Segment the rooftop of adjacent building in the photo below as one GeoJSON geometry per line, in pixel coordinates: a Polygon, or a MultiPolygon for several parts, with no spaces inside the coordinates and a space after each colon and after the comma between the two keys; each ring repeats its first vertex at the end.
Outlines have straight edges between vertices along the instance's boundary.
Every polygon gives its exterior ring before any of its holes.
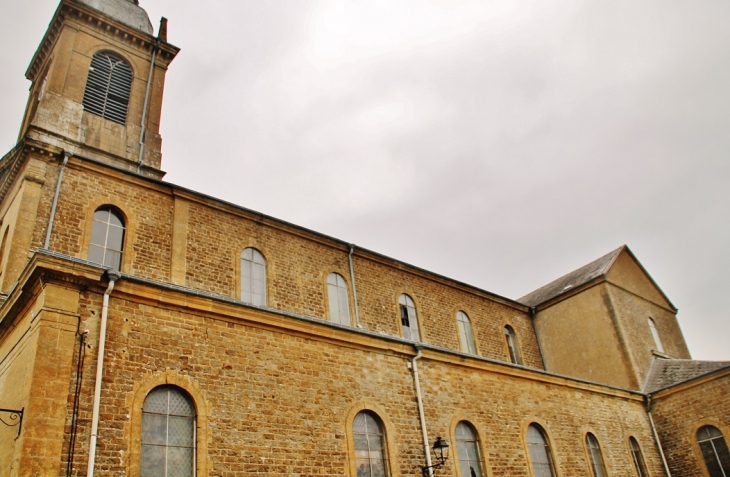
{"type": "Polygon", "coordinates": [[[646,394],[650,394],[655,392],[714,372],[726,368],[730,368],[730,361],[703,361],[684,359],[670,359],[654,358],[642,391],[646,394]]]}

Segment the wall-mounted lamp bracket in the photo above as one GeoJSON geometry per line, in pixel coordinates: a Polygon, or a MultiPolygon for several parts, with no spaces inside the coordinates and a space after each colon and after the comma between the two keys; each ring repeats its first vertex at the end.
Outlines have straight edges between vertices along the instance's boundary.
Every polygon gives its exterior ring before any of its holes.
{"type": "Polygon", "coordinates": [[[19,410],[15,410],[0,408],[0,412],[9,414],[10,415],[6,418],[10,421],[8,422],[0,416],[0,421],[4,424],[9,427],[13,427],[17,426],[18,430],[15,439],[19,438],[22,428],[22,423],[23,419],[24,407],[19,410]]]}

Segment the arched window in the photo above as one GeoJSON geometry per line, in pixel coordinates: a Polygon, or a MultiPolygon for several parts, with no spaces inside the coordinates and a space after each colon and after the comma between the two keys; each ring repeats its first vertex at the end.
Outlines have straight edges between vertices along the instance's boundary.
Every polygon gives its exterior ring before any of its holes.
{"type": "Polygon", "coordinates": [[[243,250],[240,261],[241,273],[241,300],[250,304],[266,306],[266,262],[263,256],[258,250],[249,247],[243,250]]]}
{"type": "Polygon", "coordinates": [[[594,477],[606,477],[607,475],[601,452],[600,446],[595,436],[591,433],[587,433],[585,441],[586,442],[586,446],[589,456],[592,472],[594,477]]]}
{"type": "Polygon", "coordinates": [[[461,347],[462,351],[467,353],[476,354],[477,352],[470,320],[464,311],[457,311],[457,322],[461,347]]]}
{"type": "Polygon", "coordinates": [[[538,425],[533,423],[528,427],[527,440],[534,477],[555,477],[555,473],[553,461],[550,448],[542,428],[538,425]]]}
{"type": "Polygon", "coordinates": [[[88,260],[97,263],[110,267],[116,270],[120,270],[121,266],[125,231],[125,225],[120,213],[110,206],[102,206],[94,212],[89,251],[88,260]]]}
{"type": "Polygon", "coordinates": [[[132,69],[125,60],[111,52],[99,52],[94,55],[91,62],[82,104],[85,111],[120,124],[125,124],[126,120],[133,76],[132,69]]]}
{"type": "Polygon", "coordinates": [[[640,447],[637,441],[634,437],[630,437],[629,442],[632,458],[638,477],[649,477],[640,447]]]}
{"type": "Polygon", "coordinates": [[[697,440],[703,455],[710,477],[730,477],[730,453],[724,438],[720,430],[713,426],[708,425],[699,429],[697,433],[697,440]]]}
{"type": "Polygon", "coordinates": [[[482,471],[478,437],[476,432],[472,425],[464,421],[460,421],[457,426],[455,435],[457,444],[456,448],[461,472],[461,477],[482,477],[482,471]]]}
{"type": "Polygon", "coordinates": [[[369,411],[362,411],[356,415],[353,424],[353,433],[355,453],[355,457],[358,477],[386,477],[388,474],[388,458],[386,450],[385,439],[382,422],[377,415],[369,411]]]}
{"type": "Polygon", "coordinates": [[[404,338],[414,341],[420,341],[420,337],[419,328],[415,305],[411,297],[403,293],[399,298],[399,305],[403,335],[404,338]]]}
{"type": "Polygon", "coordinates": [[[648,318],[648,324],[650,328],[656,347],[658,352],[664,353],[665,351],[657,329],[654,321],[652,318],[648,318]]]}
{"type": "Polygon", "coordinates": [[[4,264],[4,258],[6,245],[10,226],[7,226],[3,234],[1,243],[0,244],[0,273],[1,275],[3,271],[2,268],[4,264]]]}
{"type": "Polygon", "coordinates": [[[504,329],[505,338],[506,340],[510,357],[510,361],[515,364],[523,364],[517,340],[516,334],[511,326],[507,325],[504,329]]]}
{"type": "Polygon", "coordinates": [[[195,424],[196,416],[194,404],[188,394],[175,386],[165,385],[153,389],[147,396],[143,404],[140,477],[193,477],[195,473],[195,459],[196,445],[195,424]]]}
{"type": "Polygon", "coordinates": [[[330,317],[332,322],[349,325],[351,324],[350,318],[348,294],[348,290],[346,281],[340,274],[334,273],[330,273],[327,280],[329,309],[330,317]]]}

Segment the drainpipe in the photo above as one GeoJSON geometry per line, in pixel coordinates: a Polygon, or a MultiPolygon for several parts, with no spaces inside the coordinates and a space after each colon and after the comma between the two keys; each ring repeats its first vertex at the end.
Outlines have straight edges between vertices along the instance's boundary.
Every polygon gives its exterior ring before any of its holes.
{"type": "Polygon", "coordinates": [[[155,62],[160,43],[159,37],[153,49],[147,83],[143,106],[142,117],[140,127],[141,128],[139,144],[139,154],[137,168],[137,173],[140,173],[143,162],[143,158],[145,146],[146,121],[148,105],[152,79],[155,66],[155,62]]]}
{"type": "Polygon", "coordinates": [[[64,158],[60,170],[56,188],[55,193],[53,200],[52,207],[49,219],[49,223],[47,228],[47,232],[43,249],[48,249],[52,232],[53,224],[55,216],[61,186],[64,172],[66,166],[69,158],[71,154],[68,152],[64,152],[64,158]]]}
{"type": "Polygon", "coordinates": [[[543,367],[545,371],[548,371],[546,361],[545,361],[541,345],[536,326],[535,321],[536,311],[536,307],[532,306],[529,309],[529,313],[531,320],[540,356],[543,363],[543,367]]]}
{"type": "Polygon", "coordinates": [[[413,374],[415,386],[419,416],[421,426],[424,449],[426,460],[426,465],[429,469],[429,475],[433,476],[433,469],[431,469],[432,462],[431,461],[430,449],[422,400],[420,384],[417,364],[417,360],[422,357],[422,347],[415,344],[415,349],[417,350],[417,354],[410,362],[410,367],[413,374]]]}
{"type": "Polygon", "coordinates": [[[89,458],[87,472],[87,477],[94,477],[94,471],[100,404],[102,378],[104,363],[104,357],[106,334],[109,298],[115,283],[122,276],[117,270],[107,270],[106,275],[109,281],[107,288],[104,294],[103,298],[100,322],[99,347],[98,352],[92,418],[91,436],[89,450],[89,458]]]}
{"type": "Polygon", "coordinates": [[[659,437],[652,417],[651,410],[651,396],[647,396],[647,400],[646,409],[653,435],[661,457],[664,469],[666,473],[667,477],[671,477],[671,475],[665,455],[663,451],[659,437]]]}
{"type": "Polygon", "coordinates": [[[359,312],[359,308],[358,304],[356,288],[354,270],[352,256],[355,248],[355,244],[350,244],[348,257],[350,272],[350,276],[352,284],[354,304],[356,321],[356,325],[358,328],[362,328],[360,321],[359,312]]]}

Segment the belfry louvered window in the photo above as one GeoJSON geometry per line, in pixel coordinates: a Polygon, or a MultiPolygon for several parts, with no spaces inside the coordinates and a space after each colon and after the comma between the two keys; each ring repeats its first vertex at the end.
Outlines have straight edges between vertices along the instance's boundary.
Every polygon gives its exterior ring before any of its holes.
{"type": "Polygon", "coordinates": [[[120,124],[125,124],[126,120],[133,75],[131,68],[125,60],[109,52],[101,52],[95,54],[92,59],[83,100],[83,106],[85,111],[120,124]]]}

